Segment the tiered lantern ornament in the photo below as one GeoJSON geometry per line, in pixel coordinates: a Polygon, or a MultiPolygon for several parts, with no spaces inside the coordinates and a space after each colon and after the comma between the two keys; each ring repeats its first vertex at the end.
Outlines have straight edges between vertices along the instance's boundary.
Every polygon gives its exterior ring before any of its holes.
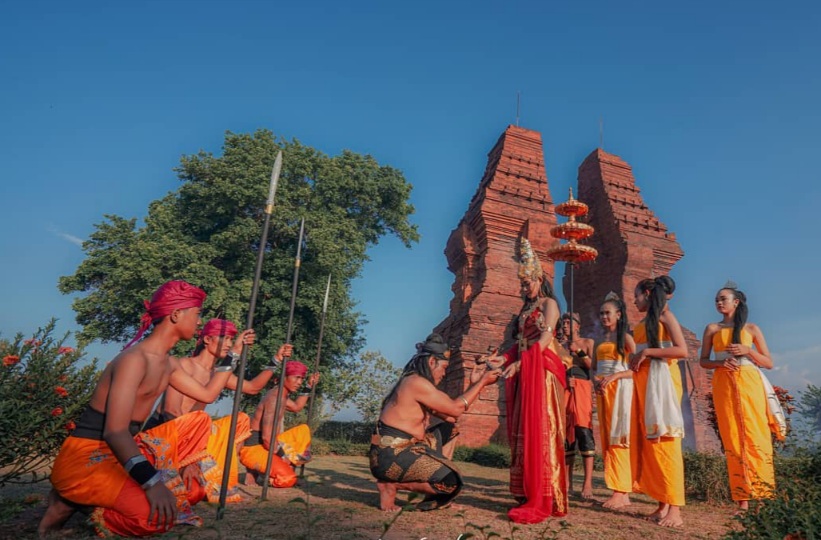
{"type": "MultiPolygon", "coordinates": [[[[594,233],[594,228],[587,224],[576,221],[576,218],[586,215],[589,209],[585,203],[574,199],[572,188],[569,189],[569,199],[555,207],[555,213],[569,218],[567,222],[553,227],[550,232],[554,238],[566,240],[567,242],[559,245],[548,250],[547,255],[555,261],[562,261],[569,264],[570,292],[568,305],[570,314],[574,313],[574,267],[577,263],[593,261],[598,255],[597,250],[589,246],[579,244],[578,241],[588,238],[594,233]]],[[[570,324],[570,341],[573,342],[573,325],[570,324]]]]}

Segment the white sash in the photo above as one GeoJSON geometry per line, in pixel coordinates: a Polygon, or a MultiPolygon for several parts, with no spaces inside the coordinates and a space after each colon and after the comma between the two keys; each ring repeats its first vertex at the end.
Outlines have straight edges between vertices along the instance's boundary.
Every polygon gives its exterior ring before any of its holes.
{"type": "MultiPolygon", "coordinates": [[[[740,366],[751,366],[756,368],[761,378],[762,384],[767,400],[767,404],[770,418],[775,422],[769,422],[772,431],[782,440],[787,435],[787,426],[786,417],[773,387],[761,368],[746,356],[735,357],[740,366]]],[[[726,351],[715,351],[715,361],[722,361],[733,355],[726,351]]]]}
{"type": "MultiPolygon", "coordinates": [[[[669,366],[665,359],[653,359],[649,357],[650,367],[645,398],[645,427],[647,432],[646,439],[656,439],[664,436],[669,437],[684,438],[685,432],[680,402],[677,398],[669,366]]],[[[660,349],[672,346],[670,341],[659,342],[660,349]]],[[[637,344],[637,353],[647,348],[647,344],[637,344]]]]}
{"type": "MultiPolygon", "coordinates": [[[[631,414],[633,391],[633,378],[625,378],[616,381],[617,386],[614,398],[610,419],[609,444],[613,446],[629,447],[631,414]]],[[[629,370],[624,361],[611,360],[599,360],[597,364],[597,377],[607,376],[629,370]]]]}

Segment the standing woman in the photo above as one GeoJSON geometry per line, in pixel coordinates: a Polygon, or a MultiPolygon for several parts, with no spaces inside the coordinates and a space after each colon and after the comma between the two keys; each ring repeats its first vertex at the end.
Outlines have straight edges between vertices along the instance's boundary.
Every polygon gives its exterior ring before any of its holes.
{"type": "Polygon", "coordinates": [[[524,305],[516,321],[517,343],[501,357],[493,356],[487,360],[492,363],[504,360],[507,428],[511,452],[510,491],[521,504],[508,512],[509,519],[518,523],[539,523],[551,516],[564,516],[567,512],[567,489],[564,463],[565,413],[564,409],[565,367],[556,352],[554,330],[560,312],[551,287],[528,240],[523,237],[520,241],[519,276],[524,305]]]}
{"type": "Polygon", "coordinates": [[[737,502],[740,511],[747,511],[751,499],[771,498],[775,481],[774,476],[771,431],[782,441],[787,430],[783,414],[771,386],[760,368],[771,369],[773,364],[764,336],[758,326],[747,322],[748,312],[745,294],[729,281],[715,296],[716,309],[722,316],[722,321],[708,325],[704,332],[700,362],[702,367],[715,370],[712,382],[714,404],[720,433],[726,457],[732,499],[737,502]],[[768,394],[772,394],[776,410],[773,416],[768,405],[768,394]],[[714,360],[710,360],[711,351],[715,353],[714,360]]]}
{"type": "Polygon", "coordinates": [[[636,351],[636,347],[632,336],[627,333],[628,324],[625,304],[616,293],[611,292],[606,296],[599,315],[605,334],[603,339],[596,347],[593,360],[602,451],[604,462],[604,475],[606,486],[614,491],[611,497],[603,503],[603,507],[614,509],[625,507],[631,503],[629,495],[632,490],[632,480],[630,450],[631,413],[633,394],[633,372],[629,369],[627,361],[628,355],[636,351]]]}
{"type": "Polygon", "coordinates": [[[630,366],[634,373],[634,391],[631,427],[631,465],[635,491],[647,494],[658,502],[658,508],[647,518],[665,527],[679,527],[683,525],[680,507],[685,504],[682,447],[684,427],[681,409],[682,385],[678,360],[687,356],[687,349],[681,328],[671,310],[667,309],[667,296],[673,293],[668,275],[653,279],[645,279],[638,284],[634,294],[636,308],[646,316],[635,328],[633,334],[637,351],[631,356],[630,366]]]}

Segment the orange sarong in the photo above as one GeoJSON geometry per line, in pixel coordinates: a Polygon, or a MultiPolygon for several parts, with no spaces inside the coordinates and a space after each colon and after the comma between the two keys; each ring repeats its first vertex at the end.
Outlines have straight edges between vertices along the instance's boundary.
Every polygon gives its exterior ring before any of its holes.
{"type": "MultiPolygon", "coordinates": [[[[273,455],[269,482],[270,486],[278,488],[288,488],[296,484],[297,476],[294,470],[294,466],[301,465],[311,460],[310,449],[311,434],[308,425],[302,424],[284,432],[277,436],[277,455],[273,455]]],[[[249,446],[245,445],[240,451],[240,461],[247,469],[263,475],[267,466],[268,452],[261,443],[249,446]]]]}
{"type": "MultiPolygon", "coordinates": [[[[146,536],[164,532],[171,528],[148,523],[149,505],[143,489],[128,475],[105,441],[70,436],[65,441],[54,463],[51,480],[55,490],[64,498],[79,505],[96,507],[91,516],[91,521],[100,534],[113,534],[123,536],[146,536]]],[[[181,416],[171,421],[136,435],[134,439],[141,452],[162,475],[162,480],[177,498],[177,516],[175,524],[201,525],[202,521],[192,510],[188,492],[179,472],[182,467],[201,461],[207,457],[206,446],[212,420],[204,411],[198,411],[181,416]]]]}
{"type": "MultiPolygon", "coordinates": [[[[597,409],[599,421],[601,445],[604,464],[604,479],[608,488],[618,492],[627,493],[632,492],[632,474],[629,441],[629,430],[625,435],[624,428],[618,429],[614,438],[613,427],[630,426],[630,412],[632,408],[633,380],[629,378],[616,381],[608,385],[597,394],[597,409]]],[[[607,375],[628,370],[625,360],[618,353],[615,342],[603,342],[597,347],[596,354],[598,365],[597,379],[601,380],[607,375]]]]}
{"type": "MultiPolygon", "coordinates": [[[[719,430],[726,457],[732,499],[736,501],[770,498],[775,484],[771,430],[768,421],[767,397],[759,368],[742,360],[737,372],[722,367],[715,369],[713,380],[713,398],[719,430]]],[[[732,328],[723,328],[713,336],[713,351],[721,354],[732,341],[732,328]]],[[[745,328],[741,333],[741,343],[751,348],[754,340],[745,328]]]]}
{"type": "MultiPolygon", "coordinates": [[[[649,438],[658,430],[658,426],[647,426],[645,420],[645,409],[648,403],[647,396],[651,362],[664,362],[663,367],[669,371],[675,393],[674,397],[679,403],[682,397],[682,381],[677,359],[657,360],[647,358],[633,376],[634,386],[633,405],[631,419],[631,465],[633,477],[633,491],[646,494],[657,501],[677,506],[685,506],[684,472],[681,437],[665,436],[649,438]]],[[[645,327],[643,322],[638,324],[634,330],[634,338],[638,349],[647,342],[645,327]]],[[[659,340],[662,347],[669,346],[669,339],[664,326],[660,324],[659,340]]]]}
{"type": "MultiPolygon", "coordinates": [[[[213,421],[207,447],[207,452],[215,461],[214,473],[207,478],[208,482],[205,489],[207,500],[211,502],[219,502],[219,497],[227,456],[227,450],[231,417],[230,415],[213,421]]],[[[250,419],[246,413],[238,412],[237,423],[228,484],[226,502],[240,502],[242,498],[238,490],[238,458],[236,447],[251,436],[250,419]]]]}

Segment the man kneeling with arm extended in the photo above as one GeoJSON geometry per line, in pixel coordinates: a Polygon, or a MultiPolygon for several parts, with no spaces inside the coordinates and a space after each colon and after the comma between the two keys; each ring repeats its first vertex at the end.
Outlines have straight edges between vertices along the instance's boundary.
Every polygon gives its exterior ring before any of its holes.
{"type": "Polygon", "coordinates": [[[454,421],[466,411],[478,397],[481,390],[498,379],[499,370],[487,370],[487,364],[475,365],[471,374],[471,386],[461,395],[453,399],[436,388],[443,378],[450,358],[448,347],[439,334],[431,334],[424,343],[417,344],[417,353],[406,365],[399,380],[384,401],[380,417],[373,436],[369,455],[371,472],[376,479],[380,495],[380,508],[385,511],[398,511],[395,499],[398,489],[425,494],[425,499],[416,506],[420,510],[430,510],[446,506],[457,496],[463,484],[460,475],[451,462],[442,455],[442,447],[456,435],[454,421]],[[430,426],[431,414],[446,421],[430,426]]]}

